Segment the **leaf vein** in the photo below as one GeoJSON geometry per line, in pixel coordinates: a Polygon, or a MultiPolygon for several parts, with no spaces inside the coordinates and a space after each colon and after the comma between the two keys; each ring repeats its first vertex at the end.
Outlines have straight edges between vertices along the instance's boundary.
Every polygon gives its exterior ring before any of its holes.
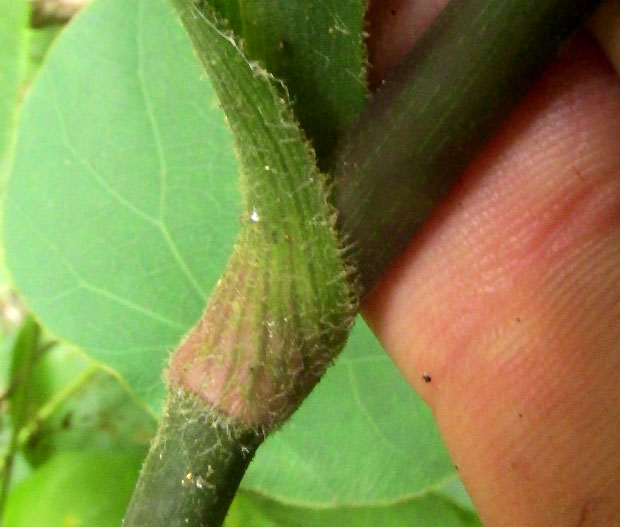
{"type": "Polygon", "coordinates": [[[360,395],[352,368],[350,363],[343,363],[346,367],[350,386],[355,400],[362,414],[366,419],[374,433],[381,441],[385,445],[387,449],[406,459],[410,458],[403,450],[397,447],[386,437],[384,433],[377,425],[368,409],[362,400],[360,395]]]}
{"type": "Polygon", "coordinates": [[[24,212],[18,209],[19,215],[28,223],[34,233],[52,252],[57,258],[60,263],[67,271],[80,287],[117,303],[131,310],[142,314],[161,323],[176,329],[187,330],[186,325],[168,318],[118,295],[92,284],[81,276],[80,274],[62,253],[62,251],[41,232],[24,212]]]}
{"type": "Polygon", "coordinates": [[[144,76],[144,44],[143,40],[144,36],[144,4],[141,0],[137,5],[138,12],[136,37],[137,57],[137,63],[136,72],[141,95],[152,134],[156,152],[158,158],[160,182],[159,205],[159,213],[160,221],[163,222],[166,205],[166,189],[168,170],[166,158],[164,154],[164,150],[158,121],[156,117],[148,88],[144,76]]]}
{"type": "Polygon", "coordinates": [[[105,180],[94,167],[90,163],[73,145],[70,139],[64,116],[60,108],[59,100],[55,84],[52,78],[51,86],[51,90],[54,101],[54,109],[57,116],[63,142],[68,151],[72,154],[77,161],[82,164],[97,183],[113,198],[122,206],[126,208],[134,214],[150,224],[159,225],[159,221],[140,209],[128,200],[112,187],[105,180]]]}

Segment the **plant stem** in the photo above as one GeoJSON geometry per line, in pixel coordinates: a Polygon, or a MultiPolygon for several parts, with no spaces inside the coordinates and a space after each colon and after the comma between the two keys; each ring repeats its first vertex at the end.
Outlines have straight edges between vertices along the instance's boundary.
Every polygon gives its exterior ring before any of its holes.
{"type": "Polygon", "coordinates": [[[262,438],[253,432],[240,430],[232,423],[205,406],[204,402],[193,395],[179,389],[169,393],[161,423],[146,460],[124,521],[124,527],[217,527],[222,523],[244,473],[262,438]]]}
{"type": "Polygon", "coordinates": [[[280,426],[310,392],[345,342],[355,316],[356,303],[335,228],[335,212],[328,202],[325,176],[318,171],[312,151],[297,124],[289,102],[271,75],[246,57],[239,42],[206,0],[175,0],[175,5],[200,60],[210,77],[236,141],[240,165],[240,182],[243,192],[242,228],[224,274],[218,282],[202,316],[171,357],[167,378],[171,387],[167,410],[134,494],[124,524],[133,527],[169,527],[173,525],[219,526],[250,458],[264,435],[280,426]],[[198,491],[189,484],[195,481],[201,482],[198,491]]]}
{"type": "Polygon", "coordinates": [[[19,447],[19,436],[27,418],[28,382],[37,359],[40,355],[39,348],[40,328],[32,317],[27,317],[21,327],[11,351],[11,380],[19,379],[10,397],[12,424],[12,428],[8,450],[4,458],[0,483],[0,522],[1,524],[10,486],[14,459],[19,447]]]}
{"type": "Polygon", "coordinates": [[[339,229],[347,246],[353,267],[357,270],[360,295],[364,296],[371,290],[390,262],[406,245],[452,184],[522,97],[568,36],[578,28],[584,18],[599,2],[590,0],[453,0],[442,12],[413,51],[399,66],[369,103],[336,152],[332,171],[334,182],[333,201],[339,213],[339,229]]]}
{"type": "Polygon", "coordinates": [[[22,450],[31,439],[40,429],[43,423],[48,420],[55,410],[61,405],[70,399],[81,389],[91,381],[97,372],[101,370],[101,366],[94,364],[90,364],[81,374],[58,393],[54,395],[51,399],[41,406],[34,415],[29,418],[28,422],[23,425],[19,432],[17,447],[22,450]]]}

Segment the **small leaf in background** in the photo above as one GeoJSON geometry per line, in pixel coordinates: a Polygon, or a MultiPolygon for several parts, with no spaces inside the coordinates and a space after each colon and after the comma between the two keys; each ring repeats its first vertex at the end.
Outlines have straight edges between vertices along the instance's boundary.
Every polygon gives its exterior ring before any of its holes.
{"type": "Polygon", "coordinates": [[[33,372],[31,395],[39,403],[30,421],[20,435],[21,445],[29,462],[36,467],[57,453],[65,451],[96,450],[122,450],[127,453],[134,453],[138,456],[145,456],[156,425],[156,419],[133,398],[118,378],[91,361],[78,351],[61,344],[49,351],[39,362],[33,372]]]}
{"type": "MultiPolygon", "coordinates": [[[[19,301],[6,280],[5,276],[0,277],[0,392],[3,398],[2,401],[6,402],[11,381],[12,354],[20,328],[24,321],[25,314],[19,301]]],[[[0,264],[0,275],[4,269],[0,264]]]]}
{"type": "Polygon", "coordinates": [[[6,394],[9,401],[13,427],[19,429],[26,423],[31,413],[31,397],[30,384],[32,376],[41,348],[41,328],[30,315],[25,320],[20,329],[11,352],[11,361],[8,386],[6,394]]]}
{"type": "Polygon", "coordinates": [[[4,174],[4,157],[12,135],[14,116],[18,100],[23,71],[25,64],[25,53],[27,44],[26,33],[26,28],[28,24],[29,8],[27,0],[0,0],[0,175],[4,174]]]}
{"type": "Polygon", "coordinates": [[[282,503],[250,492],[241,491],[235,499],[225,523],[225,527],[399,527],[407,526],[442,527],[477,527],[481,525],[475,514],[462,508],[434,493],[430,493],[408,499],[392,504],[388,503],[371,506],[361,505],[346,507],[313,508],[282,503]]]}
{"type": "MultiPolygon", "coordinates": [[[[45,342],[41,336],[40,342],[32,355],[28,357],[31,363],[27,378],[18,373],[12,375],[12,382],[15,390],[23,390],[24,394],[23,408],[19,409],[22,414],[20,426],[24,426],[29,421],[34,419],[39,409],[51,398],[83,370],[87,368],[89,361],[85,356],[75,353],[65,354],[63,349],[58,347],[56,342],[52,341],[45,342]],[[67,358],[66,362],[54,372],[47,365],[58,356],[67,358]]],[[[21,350],[17,349],[13,354],[13,370],[22,369],[21,363],[23,359],[21,350]]],[[[15,421],[17,421],[14,411],[14,405],[11,405],[11,412],[15,421]]]]}
{"type": "Polygon", "coordinates": [[[121,452],[96,452],[85,451],[60,454],[54,457],[31,476],[15,487],[8,500],[4,527],[108,527],[120,525],[138,474],[141,461],[141,457],[121,452]]]}
{"type": "Polygon", "coordinates": [[[10,483],[22,477],[26,463],[31,467],[36,467],[59,452],[91,450],[121,450],[141,458],[145,456],[156,425],[155,418],[133,398],[119,379],[76,350],[62,343],[47,347],[36,323],[29,317],[21,329],[9,354],[12,359],[10,382],[5,391],[11,421],[3,415],[1,443],[4,459],[4,469],[15,473],[14,457],[22,474],[10,474],[10,483]]]}
{"type": "MultiPolygon", "coordinates": [[[[29,468],[23,457],[16,451],[17,443],[17,438],[14,434],[13,421],[11,414],[13,396],[17,387],[15,376],[16,365],[13,357],[16,352],[23,356],[24,351],[19,342],[24,340],[21,334],[24,329],[24,324],[32,329],[32,320],[25,320],[21,307],[4,276],[0,280],[0,468],[0,473],[4,478],[3,489],[9,487],[24,474],[28,472],[29,468]]],[[[0,496],[6,491],[0,489],[0,496]]],[[[4,269],[0,265],[0,270],[4,269]]]]}

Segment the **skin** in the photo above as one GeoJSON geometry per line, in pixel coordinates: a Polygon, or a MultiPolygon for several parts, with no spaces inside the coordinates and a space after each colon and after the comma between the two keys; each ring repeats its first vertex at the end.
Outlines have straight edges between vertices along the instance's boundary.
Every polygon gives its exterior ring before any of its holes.
{"type": "MultiPolygon", "coordinates": [[[[451,455],[486,527],[620,527],[620,81],[599,44],[584,32],[571,41],[482,153],[476,159],[422,231],[389,270],[363,307],[364,317],[402,372],[432,409],[451,455]]],[[[369,15],[370,52],[376,82],[408,50],[446,0],[377,0],[369,15]]]]}

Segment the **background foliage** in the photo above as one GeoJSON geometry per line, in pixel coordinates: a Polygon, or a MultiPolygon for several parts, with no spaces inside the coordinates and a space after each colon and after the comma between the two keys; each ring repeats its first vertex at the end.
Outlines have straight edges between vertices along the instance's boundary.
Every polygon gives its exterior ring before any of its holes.
{"type": "MultiPolygon", "coordinates": [[[[10,96],[0,98],[0,137],[13,138],[13,116],[26,92],[13,147],[4,139],[9,181],[4,198],[4,248],[13,284],[40,324],[28,318],[21,327],[7,326],[4,331],[3,426],[5,473],[13,466],[5,518],[6,527],[119,524],[156,421],[163,393],[162,370],[169,352],[197,318],[225,263],[238,230],[237,162],[231,135],[209,82],[196,61],[188,39],[170,6],[160,0],[95,0],[61,32],[47,53],[42,52],[57,32],[28,30],[26,2],[0,0],[1,38],[11,38],[10,53],[0,54],[0,73],[10,96]]],[[[360,320],[344,353],[293,419],[263,445],[245,478],[226,524],[263,527],[435,525],[456,526],[479,525],[428,411],[397,371],[360,320]]],[[[286,84],[302,124],[320,154],[328,154],[339,131],[348,125],[364,102],[361,1],[277,2],[249,1],[241,3],[213,2],[243,37],[251,59],[261,58],[286,84]]]]}

